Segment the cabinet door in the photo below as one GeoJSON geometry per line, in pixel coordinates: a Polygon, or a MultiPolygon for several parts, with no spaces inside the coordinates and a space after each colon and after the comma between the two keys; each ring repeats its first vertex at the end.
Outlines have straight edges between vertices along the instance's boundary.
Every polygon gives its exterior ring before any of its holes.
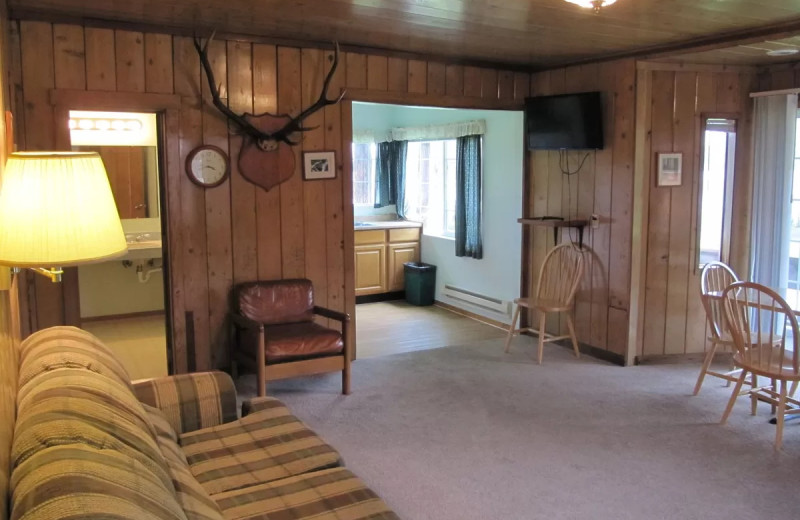
{"type": "Polygon", "coordinates": [[[355,247],[355,292],[357,296],[371,294],[381,293],[386,291],[386,266],[385,247],[382,243],[381,245],[367,245],[355,247]]]}
{"type": "Polygon", "coordinates": [[[400,291],[404,290],[404,263],[409,262],[419,262],[419,242],[412,243],[391,244],[388,247],[389,264],[388,275],[389,280],[388,285],[388,291],[400,291]]]}

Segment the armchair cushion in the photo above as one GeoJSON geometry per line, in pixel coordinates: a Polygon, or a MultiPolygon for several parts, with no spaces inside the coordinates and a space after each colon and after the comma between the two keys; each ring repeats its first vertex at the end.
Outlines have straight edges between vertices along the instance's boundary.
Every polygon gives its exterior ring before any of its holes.
{"type": "Polygon", "coordinates": [[[236,300],[239,312],[244,316],[254,321],[268,325],[287,323],[308,322],[313,319],[313,289],[311,281],[306,279],[289,279],[285,280],[252,282],[238,285],[236,291],[236,300]]]}
{"type": "MultiPolygon", "coordinates": [[[[267,363],[337,354],[342,352],[344,346],[341,335],[338,331],[321,326],[313,322],[303,322],[265,327],[265,354],[267,363]]],[[[256,359],[258,344],[257,331],[242,331],[242,339],[247,339],[240,342],[240,350],[253,359],[256,359]]]]}

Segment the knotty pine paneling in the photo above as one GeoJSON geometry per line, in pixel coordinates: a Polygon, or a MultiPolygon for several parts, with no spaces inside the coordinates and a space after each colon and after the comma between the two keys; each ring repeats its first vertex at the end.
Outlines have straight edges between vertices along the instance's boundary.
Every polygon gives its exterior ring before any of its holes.
{"type": "Polygon", "coordinates": [[[637,354],[643,358],[666,355],[701,353],[708,347],[705,315],[699,298],[700,278],[697,254],[699,215],[700,172],[702,168],[701,129],[703,114],[723,114],[738,119],[730,262],[741,278],[746,278],[749,264],[749,242],[752,171],[751,161],[752,103],[748,94],[757,88],[756,75],[751,72],[731,72],[710,68],[695,71],[654,70],[646,72],[651,75],[652,91],[649,102],[649,129],[651,146],[646,155],[649,159],[649,212],[648,217],[643,331],[642,342],[637,354]],[[681,187],[656,187],[657,153],[683,153],[683,173],[681,187]]]}
{"type": "MultiPolygon", "coordinates": [[[[230,126],[210,103],[208,87],[190,38],[166,34],[94,28],[32,21],[12,21],[11,32],[12,87],[21,93],[15,116],[24,139],[20,139],[21,150],[53,149],[55,117],[49,98],[51,88],[179,95],[181,108],[166,121],[166,169],[163,187],[168,204],[168,236],[173,359],[174,370],[181,372],[227,366],[226,316],[232,284],[253,279],[308,277],[314,280],[318,304],[355,314],[352,268],[352,200],[348,149],[351,119],[344,114],[346,103],[325,108],[306,122],[319,128],[305,134],[295,148],[296,166],[293,178],[268,192],[243,180],[235,167],[241,139],[228,131],[230,126]],[[184,172],[184,160],[191,150],[201,144],[213,144],[229,152],[232,160],[232,178],[216,188],[205,190],[190,182],[184,172]],[[331,150],[336,152],[337,179],[307,182],[302,179],[302,151],[331,150]]],[[[237,41],[214,41],[209,50],[209,58],[231,106],[238,111],[297,113],[316,98],[333,52],[237,41]]],[[[518,100],[520,104],[531,83],[529,75],[493,69],[343,52],[330,91],[332,95],[346,88],[398,93],[413,105],[421,99],[430,104],[439,95],[464,99],[464,107],[484,108],[481,104],[502,98],[518,100]]],[[[30,306],[30,328],[34,330],[66,321],[61,286],[37,281],[20,304],[30,306]]]]}
{"type": "MultiPolygon", "coordinates": [[[[18,373],[17,344],[20,338],[17,291],[0,289],[0,519],[8,519],[8,513],[11,460],[10,454],[14,430],[16,407],[18,373]]],[[[8,51],[10,38],[5,0],[0,0],[0,107],[4,111],[10,108],[12,100],[9,94],[8,51]]],[[[4,165],[8,153],[14,152],[6,147],[6,134],[7,130],[4,117],[0,124],[0,160],[4,165]]],[[[8,268],[0,268],[1,285],[5,288],[10,278],[8,268]]],[[[22,276],[14,278],[19,281],[22,276]]]]}
{"type": "MultiPolygon", "coordinates": [[[[548,95],[599,90],[603,92],[605,149],[599,151],[567,153],[569,168],[574,171],[584,159],[583,166],[577,174],[569,176],[562,174],[559,163],[559,153],[554,151],[534,151],[528,153],[529,185],[527,217],[556,216],[567,218],[589,218],[592,213],[600,215],[599,229],[585,229],[584,244],[587,249],[585,273],[576,297],[575,314],[576,332],[580,342],[618,354],[624,354],[626,344],[619,331],[627,331],[630,275],[631,219],[633,182],[635,82],[635,64],[633,60],[621,60],[607,63],[582,65],[533,74],[529,83],[522,78],[501,74],[499,85],[500,95],[517,96],[529,88],[531,96],[548,95]]],[[[528,249],[526,256],[529,263],[527,277],[529,294],[534,293],[538,280],[538,274],[545,255],[554,246],[552,230],[528,226],[526,230],[528,249]]],[[[554,316],[548,319],[547,328],[553,332],[565,329],[565,320],[554,316]]],[[[564,230],[560,239],[578,241],[577,232],[564,230]]],[[[528,319],[538,320],[533,314],[528,319]]]]}

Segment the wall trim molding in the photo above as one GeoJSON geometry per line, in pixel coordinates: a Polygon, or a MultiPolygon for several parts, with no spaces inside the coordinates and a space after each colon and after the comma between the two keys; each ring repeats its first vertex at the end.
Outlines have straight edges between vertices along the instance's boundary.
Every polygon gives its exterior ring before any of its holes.
{"type": "Polygon", "coordinates": [[[109,321],[123,319],[133,319],[137,318],[163,316],[166,320],[166,310],[154,310],[152,311],[143,311],[123,314],[105,315],[85,317],[80,317],[80,323],[87,323],[109,321]]]}
{"type": "Polygon", "coordinates": [[[637,70],[656,71],[693,72],[722,72],[745,73],[754,74],[758,72],[759,67],[755,66],[742,65],[708,64],[686,62],[668,61],[650,61],[644,60],[636,62],[637,70]]]}
{"type": "MultiPolygon", "coordinates": [[[[580,342],[578,342],[579,347],[579,351],[583,354],[608,362],[621,367],[626,367],[625,358],[623,355],[596,347],[580,342]]],[[[558,340],[551,343],[573,352],[573,346],[569,340],[558,340]]],[[[535,337],[533,333],[528,331],[520,333],[525,335],[535,337]]]]}
{"type": "Polygon", "coordinates": [[[503,110],[522,111],[524,107],[524,99],[493,99],[474,97],[410,93],[387,91],[380,91],[365,89],[346,89],[343,100],[348,100],[356,102],[362,102],[414,106],[424,106],[444,108],[455,108],[477,110],[503,110]]]}
{"type": "Polygon", "coordinates": [[[508,330],[509,325],[504,323],[487,317],[443,302],[435,299],[434,306],[439,307],[453,313],[458,314],[494,327],[504,331],[508,330]]]}

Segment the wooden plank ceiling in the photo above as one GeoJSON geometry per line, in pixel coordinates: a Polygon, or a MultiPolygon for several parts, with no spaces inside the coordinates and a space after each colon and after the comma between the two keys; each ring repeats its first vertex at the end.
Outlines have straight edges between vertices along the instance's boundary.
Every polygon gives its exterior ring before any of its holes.
{"type": "Polygon", "coordinates": [[[226,33],[314,41],[337,40],[346,45],[402,51],[465,61],[505,63],[539,67],[551,67],[581,61],[668,47],[685,42],[698,42],[775,25],[800,27],[800,0],[621,0],[597,14],[561,0],[104,0],[9,0],[12,17],[24,18],[45,15],[56,21],[59,16],[82,19],[89,23],[94,19],[165,25],[186,29],[209,30],[213,28],[226,33]]]}
{"type": "Polygon", "coordinates": [[[708,64],[716,64],[746,66],[759,66],[777,64],[789,62],[796,62],[800,57],[800,35],[786,38],[768,40],[700,52],[695,52],[664,58],[656,61],[708,64]],[[796,54],[777,55],[773,56],[766,53],[773,51],[794,51],[796,54]]]}

